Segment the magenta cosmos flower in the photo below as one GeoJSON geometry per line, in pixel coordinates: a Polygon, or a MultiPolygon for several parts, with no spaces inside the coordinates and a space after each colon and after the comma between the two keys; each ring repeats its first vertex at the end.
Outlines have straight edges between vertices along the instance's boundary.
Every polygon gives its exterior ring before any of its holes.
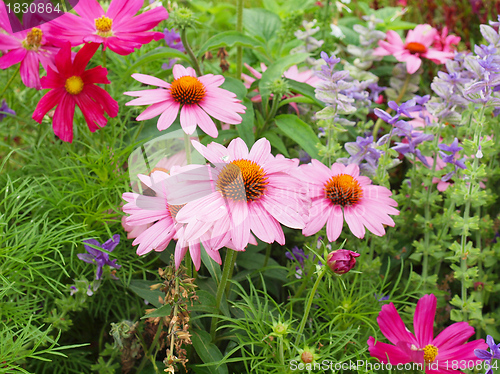
{"type": "MultiPolygon", "coordinates": [[[[132,245],[138,245],[137,254],[143,255],[153,250],[158,251],[164,251],[172,239],[177,240],[175,251],[175,264],[178,268],[188,249],[196,269],[199,270],[201,263],[201,252],[200,239],[190,241],[186,240],[185,225],[177,221],[176,216],[183,205],[171,205],[167,199],[167,183],[168,179],[196,168],[200,168],[200,165],[190,165],[183,167],[174,167],[170,170],[170,174],[160,170],[154,171],[150,176],[139,175],[140,180],[150,189],[146,196],[136,193],[123,193],[123,199],[128,202],[123,208],[124,212],[130,215],[124,220],[129,227],[142,227],[132,245]]],[[[218,250],[214,250],[210,243],[209,233],[201,237],[204,249],[211,258],[218,263],[222,263],[218,250]]]]}
{"type": "Polygon", "coordinates": [[[56,54],[55,62],[58,72],[48,67],[47,76],[41,78],[42,89],[51,89],[39,102],[33,114],[32,118],[40,124],[45,114],[55,106],[57,106],[53,119],[53,131],[62,141],[73,142],[73,121],[75,105],[79,107],[91,132],[103,127],[108,123],[104,115],[104,111],[111,117],[116,117],[118,113],[118,103],[103,89],[95,84],[109,84],[107,77],[107,69],[100,66],[85,70],[87,65],[99,46],[96,42],[87,44],[76,54],[73,63],[71,59],[71,48],[69,42],[56,54]]]}
{"type": "Polygon", "coordinates": [[[292,228],[302,229],[305,225],[307,202],[307,197],[301,181],[290,175],[297,169],[298,161],[272,156],[271,145],[265,137],[257,141],[250,151],[242,139],[236,137],[227,148],[214,142],[205,147],[198,142],[192,141],[194,146],[215,168],[210,170],[212,178],[186,187],[178,184],[178,199],[183,193],[187,198],[191,195],[202,196],[198,200],[189,202],[178,214],[177,220],[188,223],[186,230],[186,236],[194,239],[205,232],[198,223],[201,222],[212,229],[211,239],[222,245],[230,238],[235,249],[240,251],[245,249],[251,237],[251,232],[264,242],[271,243],[276,241],[282,245],[286,242],[280,223],[292,228]]]}
{"type": "Polygon", "coordinates": [[[168,18],[168,12],[161,6],[155,8],[135,16],[144,4],[144,0],[112,0],[106,13],[97,0],[79,0],[74,9],[81,17],[67,13],[49,23],[51,33],[64,41],[70,41],[73,47],[88,42],[102,43],[105,50],[108,46],[114,52],[121,55],[127,55],[153,40],[163,40],[164,34],[160,32],[147,32],[168,18]]]}
{"type": "Polygon", "coordinates": [[[371,180],[367,177],[359,175],[359,167],[355,163],[345,166],[337,162],[329,168],[314,158],[309,164],[301,165],[300,169],[309,184],[309,193],[312,203],[307,224],[303,231],[304,236],[309,236],[315,234],[326,224],[327,237],[330,242],[335,241],[341,234],[344,218],[353,234],[359,238],[363,238],[365,234],[365,227],[377,236],[383,236],[385,232],[383,225],[394,226],[394,222],[389,214],[398,215],[399,211],[394,208],[398,204],[389,196],[393,195],[386,187],[371,185],[371,180]]]}
{"type": "MultiPolygon", "coordinates": [[[[489,346],[482,339],[465,343],[474,333],[474,328],[466,322],[455,323],[445,329],[434,338],[433,329],[436,307],[436,297],[432,294],[421,297],[417,304],[414,316],[414,323],[415,335],[406,328],[393,303],[384,305],[377,319],[381,332],[393,345],[375,341],[370,335],[368,342],[370,355],[378,359],[383,363],[389,363],[393,365],[413,362],[427,365],[426,374],[455,374],[462,373],[458,370],[453,370],[453,361],[460,363],[469,362],[475,366],[477,358],[474,353],[474,349],[485,349],[489,346]]],[[[464,370],[466,366],[461,366],[457,368],[464,370]]]]}
{"type": "Polygon", "coordinates": [[[454,57],[454,52],[446,51],[441,51],[431,47],[438,33],[436,29],[427,24],[416,25],[414,30],[409,30],[405,43],[395,31],[389,30],[387,33],[387,41],[379,41],[379,47],[374,50],[374,55],[379,56],[393,55],[399,61],[407,63],[407,72],[411,74],[415,73],[420,67],[422,62],[421,58],[426,58],[438,64],[441,64],[454,57]]]}
{"type": "Polygon", "coordinates": [[[237,99],[235,94],[219,87],[224,81],[224,76],[208,74],[197,78],[193,68],[186,68],[178,64],[173,67],[174,80],[171,84],[152,76],[140,74],[133,74],[132,77],[142,83],[161,87],[157,89],[127,92],[123,94],[131,96],[138,97],[125,105],[152,105],[137,117],[137,121],[150,119],[161,114],[157,124],[158,130],[165,130],[175,121],[180,108],[180,124],[186,134],[193,134],[198,125],[205,133],[214,138],[218,136],[218,130],[210,116],[229,124],[241,124],[242,118],[236,113],[245,113],[245,107],[237,99]]]}
{"type": "MultiPolygon", "coordinates": [[[[4,2],[0,0],[0,26],[7,34],[0,33],[0,51],[6,52],[0,59],[0,69],[5,69],[20,62],[20,75],[23,82],[27,87],[41,89],[40,76],[40,62],[46,71],[49,66],[55,70],[54,59],[56,54],[60,49],[52,45],[47,39],[47,25],[45,24],[17,32],[13,32],[9,20],[4,2]]],[[[32,25],[36,21],[24,14],[23,21],[26,26],[32,25]]],[[[19,25],[19,29],[23,28],[19,25]]]]}

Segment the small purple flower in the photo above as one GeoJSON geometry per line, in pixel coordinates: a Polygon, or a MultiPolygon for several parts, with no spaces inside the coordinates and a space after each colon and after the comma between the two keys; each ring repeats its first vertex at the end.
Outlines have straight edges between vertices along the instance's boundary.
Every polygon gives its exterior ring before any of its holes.
{"type": "Polygon", "coordinates": [[[500,345],[495,344],[494,339],[488,334],[486,341],[489,347],[490,351],[479,349],[474,350],[475,355],[480,359],[485,360],[487,365],[484,366],[489,368],[488,369],[485,374],[493,374],[491,367],[491,359],[500,359],[500,345]]]}
{"type": "Polygon", "coordinates": [[[100,280],[102,276],[103,268],[104,265],[107,265],[116,269],[120,269],[121,265],[116,264],[117,259],[110,261],[108,253],[102,251],[93,247],[97,247],[109,252],[112,252],[118,244],[120,240],[120,235],[116,233],[113,237],[101,245],[98,241],[94,239],[84,240],[84,247],[88,253],[83,253],[77,254],[78,258],[83,261],[89,263],[97,265],[96,276],[96,280],[100,280]]]}
{"type": "Polygon", "coordinates": [[[77,287],[73,285],[73,286],[70,287],[70,296],[72,296],[76,293],[78,292],[78,288],[77,287]]]}
{"type": "Polygon", "coordinates": [[[0,121],[2,121],[7,115],[8,114],[16,116],[16,112],[8,107],[6,100],[5,99],[2,101],[2,105],[0,107],[0,121]]]}
{"type": "Polygon", "coordinates": [[[289,260],[295,261],[299,262],[301,268],[303,268],[304,262],[308,257],[309,256],[305,255],[304,250],[295,246],[291,249],[293,251],[291,252],[286,252],[285,255],[289,260]]]}
{"type": "Polygon", "coordinates": [[[422,109],[421,106],[416,104],[416,99],[412,99],[408,101],[399,105],[394,101],[390,101],[388,104],[389,107],[395,111],[399,116],[403,114],[408,117],[412,117],[412,116],[410,112],[419,111],[422,109]]]}
{"type": "Polygon", "coordinates": [[[338,63],[340,62],[340,58],[336,58],[333,54],[330,58],[326,52],[322,51],[320,54],[321,58],[331,67],[332,67],[338,63]]]}
{"type": "Polygon", "coordinates": [[[445,144],[437,145],[441,151],[439,152],[442,159],[445,163],[451,164],[455,166],[455,170],[445,175],[441,180],[445,182],[452,178],[452,177],[456,172],[458,168],[465,169],[467,168],[464,162],[465,158],[459,160],[457,156],[458,152],[464,149],[458,145],[458,140],[456,137],[453,142],[449,146],[445,144]],[[451,152],[450,156],[444,152],[451,152]]]}
{"type": "Polygon", "coordinates": [[[185,52],[185,49],[182,43],[180,35],[172,29],[173,30],[164,29],[164,39],[168,47],[179,50],[181,52],[185,52]]]}
{"type": "Polygon", "coordinates": [[[389,295],[382,295],[384,294],[379,295],[375,294],[375,299],[376,297],[378,301],[385,301],[389,300],[389,295]]]}

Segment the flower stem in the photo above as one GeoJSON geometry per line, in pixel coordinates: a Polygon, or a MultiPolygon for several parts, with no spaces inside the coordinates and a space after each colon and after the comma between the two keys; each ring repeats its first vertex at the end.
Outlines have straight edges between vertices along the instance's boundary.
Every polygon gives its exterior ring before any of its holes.
{"type": "MultiPolygon", "coordinates": [[[[227,248],[224,262],[224,266],[222,275],[218,287],[216,295],[216,308],[218,313],[220,314],[220,307],[226,286],[232,274],[232,269],[233,269],[236,257],[235,251],[231,249],[227,248]]],[[[213,341],[215,340],[216,330],[217,325],[218,321],[218,317],[212,317],[210,332],[213,341]]]]}
{"type": "Polygon", "coordinates": [[[197,75],[200,76],[202,75],[200,67],[197,59],[195,55],[188,42],[187,37],[186,29],[181,30],[181,40],[183,45],[191,60],[193,67],[195,70],[197,75]]]}
{"type": "Polygon", "coordinates": [[[310,293],[306,306],[299,328],[296,341],[296,345],[298,346],[302,337],[303,331],[305,327],[308,317],[313,301],[315,295],[318,287],[322,278],[326,272],[328,268],[328,267],[324,265],[321,269],[310,293]]]}
{"type": "Polygon", "coordinates": [[[0,94],[0,98],[2,98],[5,93],[16,76],[20,70],[20,63],[17,68],[15,70],[3,89],[0,94]]]}
{"type": "MultiPolygon", "coordinates": [[[[405,80],[402,88],[397,98],[396,99],[396,103],[399,105],[401,101],[405,94],[411,79],[412,75],[408,74],[406,74],[405,80]]],[[[381,125],[383,121],[381,118],[378,118],[375,124],[374,129],[372,134],[375,142],[377,139],[377,135],[381,125]]],[[[392,108],[388,108],[386,113],[390,114],[392,112],[392,108]]]]}
{"type": "Polygon", "coordinates": [[[184,143],[186,155],[186,160],[187,164],[191,164],[191,158],[192,160],[191,153],[191,146],[190,137],[188,134],[184,133],[184,143]]]}
{"type": "MultiPolygon", "coordinates": [[[[237,0],[237,16],[236,31],[241,32],[243,31],[243,0],[237,0]]],[[[239,81],[241,79],[242,69],[242,64],[243,50],[242,46],[238,46],[237,48],[236,69],[236,77],[239,81]]]]}

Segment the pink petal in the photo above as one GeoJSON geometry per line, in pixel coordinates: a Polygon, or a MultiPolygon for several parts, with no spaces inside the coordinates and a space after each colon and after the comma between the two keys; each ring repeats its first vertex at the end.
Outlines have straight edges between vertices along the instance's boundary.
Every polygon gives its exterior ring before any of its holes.
{"type": "Polygon", "coordinates": [[[223,82],[224,84],[225,78],[221,75],[216,75],[208,74],[198,78],[201,83],[207,88],[212,87],[219,87],[223,82]]]}
{"type": "Polygon", "coordinates": [[[271,146],[269,141],[265,138],[262,138],[255,142],[250,151],[248,155],[248,159],[249,159],[260,165],[262,165],[271,160],[271,146]]]}
{"type": "Polygon", "coordinates": [[[217,143],[213,142],[205,146],[198,142],[199,141],[192,140],[192,144],[195,149],[201,154],[210,162],[215,165],[219,164],[224,163],[225,158],[230,158],[226,161],[232,161],[233,159],[229,154],[228,150],[222,145],[217,143]]]}
{"type": "Polygon", "coordinates": [[[474,335],[474,328],[466,322],[459,322],[451,325],[444,329],[432,342],[433,345],[444,351],[456,345],[460,345],[466,342],[470,337],[474,335]]]}
{"type": "Polygon", "coordinates": [[[201,253],[200,244],[198,243],[196,244],[191,244],[189,245],[189,249],[192,261],[195,266],[196,271],[199,271],[201,264],[201,253]]]}
{"type": "Polygon", "coordinates": [[[350,206],[346,206],[345,208],[344,206],[344,213],[345,219],[351,231],[357,238],[362,239],[364,238],[365,233],[365,229],[361,221],[360,217],[355,210],[351,207],[350,206]]]}
{"type": "Polygon", "coordinates": [[[249,204],[250,220],[250,224],[252,232],[261,240],[267,243],[271,243],[275,241],[283,245],[285,241],[284,233],[278,221],[274,218],[264,209],[260,203],[256,202],[256,203],[249,204]]]}
{"type": "Polygon", "coordinates": [[[143,74],[135,73],[136,74],[132,74],[132,78],[133,78],[138,81],[145,84],[152,85],[165,88],[170,88],[170,84],[160,79],[153,76],[143,74]]]}
{"type": "Polygon", "coordinates": [[[193,134],[196,129],[197,122],[196,120],[196,116],[195,112],[197,108],[196,104],[191,105],[183,105],[180,112],[180,123],[183,130],[186,134],[193,134]]]}
{"type": "Polygon", "coordinates": [[[197,125],[208,135],[213,138],[216,138],[218,135],[218,131],[216,126],[212,119],[199,107],[193,106],[193,109],[192,113],[196,120],[197,125]]]}
{"type": "Polygon", "coordinates": [[[193,68],[186,68],[183,66],[179,64],[175,64],[173,68],[173,73],[174,79],[177,79],[183,76],[189,76],[196,77],[196,74],[193,68]]]}
{"type": "Polygon", "coordinates": [[[71,95],[67,94],[63,96],[61,101],[57,107],[54,114],[53,121],[53,128],[55,135],[59,137],[61,140],[72,143],[73,137],[73,120],[75,108],[75,102],[71,95]]]}
{"type": "Polygon", "coordinates": [[[21,63],[20,68],[20,72],[21,78],[24,84],[28,87],[34,88],[38,90],[41,89],[40,76],[40,69],[39,62],[37,54],[32,51],[28,51],[24,59],[21,63]]]}
{"type": "Polygon", "coordinates": [[[227,148],[230,154],[233,156],[234,160],[243,159],[248,159],[249,151],[248,153],[248,148],[245,142],[240,138],[234,138],[230,143],[227,148]]]}
{"type": "Polygon", "coordinates": [[[55,89],[50,91],[45,95],[42,98],[37,105],[33,114],[32,117],[36,122],[41,123],[44,116],[50,110],[62,101],[63,96],[67,95],[66,90],[63,88],[59,89],[55,89]]]}
{"type": "Polygon", "coordinates": [[[169,101],[166,101],[158,103],[152,105],[139,115],[137,118],[138,121],[150,119],[155,117],[159,115],[165,111],[165,109],[170,107],[170,105],[169,101]]]}
{"type": "Polygon", "coordinates": [[[143,0],[112,0],[106,13],[106,16],[114,20],[112,22],[119,21],[122,19],[128,19],[132,17],[141,9],[144,4],[143,0]]]}
{"type": "Polygon", "coordinates": [[[74,7],[75,11],[79,14],[84,18],[91,19],[96,19],[101,17],[104,13],[103,9],[97,0],[80,0],[76,6],[74,7]]]}
{"type": "Polygon", "coordinates": [[[431,343],[433,339],[433,329],[434,321],[436,310],[437,298],[432,294],[428,294],[430,295],[425,295],[418,301],[415,312],[414,317],[414,323],[415,335],[419,344],[418,347],[423,347],[431,343]]]}
{"type": "Polygon", "coordinates": [[[342,232],[343,220],[344,222],[342,209],[339,205],[335,205],[330,211],[330,215],[328,218],[326,231],[327,233],[328,241],[332,242],[336,241],[342,232]]]}
{"type": "MultiPolygon", "coordinates": [[[[328,200],[322,198],[313,200],[310,210],[309,220],[304,228],[301,233],[306,236],[310,236],[316,233],[324,227],[329,217],[330,211],[330,205],[328,200]]],[[[334,241],[334,239],[330,241],[334,241]]]]}
{"type": "Polygon", "coordinates": [[[396,344],[401,341],[402,342],[418,345],[417,341],[414,335],[409,332],[406,328],[393,303],[392,302],[389,304],[383,305],[380,313],[377,319],[380,329],[383,334],[391,343],[396,344]]]}
{"type": "Polygon", "coordinates": [[[14,49],[7,53],[3,55],[0,59],[0,69],[6,69],[13,65],[14,65],[20,62],[24,59],[27,54],[27,50],[23,48],[17,48],[19,49],[14,49]]]}
{"type": "Polygon", "coordinates": [[[380,342],[375,342],[374,338],[370,336],[367,343],[369,347],[369,351],[371,356],[377,358],[380,362],[385,363],[390,363],[393,365],[402,364],[411,362],[409,356],[405,352],[401,351],[398,347],[388,344],[380,342]]]}
{"type": "Polygon", "coordinates": [[[183,246],[183,243],[179,240],[176,245],[174,254],[175,262],[176,269],[178,269],[181,263],[183,258],[184,258],[188,248],[187,246],[183,246]]]}
{"type": "Polygon", "coordinates": [[[232,239],[233,243],[238,250],[242,250],[248,245],[250,233],[250,224],[248,207],[247,202],[234,202],[228,199],[229,206],[231,217],[231,229],[232,239]]]}
{"type": "Polygon", "coordinates": [[[160,131],[165,130],[170,127],[178,115],[179,109],[180,104],[174,101],[169,101],[170,105],[161,115],[158,121],[157,126],[158,130],[160,131]]]}
{"type": "Polygon", "coordinates": [[[482,338],[478,340],[472,341],[465,344],[456,345],[448,348],[444,350],[438,347],[438,355],[435,359],[441,364],[446,365],[446,360],[450,365],[452,360],[463,360],[468,361],[470,360],[476,362],[477,358],[474,353],[474,349],[488,349],[488,346],[482,338]]]}

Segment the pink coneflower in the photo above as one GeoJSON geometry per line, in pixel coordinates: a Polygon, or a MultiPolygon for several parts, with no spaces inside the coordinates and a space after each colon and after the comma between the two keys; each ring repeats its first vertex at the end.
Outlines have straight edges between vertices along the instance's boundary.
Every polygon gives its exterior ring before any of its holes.
{"type": "MultiPolygon", "coordinates": [[[[189,203],[178,213],[178,221],[185,222],[194,220],[208,224],[213,223],[212,239],[221,242],[225,235],[229,234],[235,249],[241,251],[248,245],[251,232],[264,242],[271,243],[275,241],[283,245],[285,238],[280,223],[292,228],[304,228],[307,206],[307,198],[301,181],[290,175],[297,169],[298,162],[283,158],[274,157],[271,153],[271,145],[265,137],[257,141],[249,151],[242,139],[236,137],[227,148],[217,143],[212,143],[205,147],[198,142],[192,141],[195,148],[209,161],[216,166],[211,171],[211,179],[192,188],[184,188],[178,183],[179,192],[178,197],[183,193],[188,197],[195,192],[204,197],[189,203]]],[[[187,228],[188,236],[195,238],[204,232],[190,221],[187,228]]]]}
{"type": "MultiPolygon", "coordinates": [[[[54,58],[59,49],[47,41],[47,24],[39,25],[17,32],[13,32],[9,20],[4,2],[0,0],[0,27],[4,29],[6,34],[1,33],[0,42],[0,51],[6,52],[0,59],[0,69],[5,69],[20,62],[20,75],[23,82],[27,87],[41,89],[40,78],[40,62],[46,71],[49,66],[55,70],[54,58]]],[[[29,26],[32,18],[24,14],[23,19],[25,26],[29,26]]],[[[22,29],[21,25],[17,29],[22,29]]],[[[30,24],[33,25],[34,20],[30,24]]]]}
{"type": "Polygon", "coordinates": [[[399,211],[394,208],[398,204],[389,196],[393,195],[386,187],[371,185],[371,180],[367,177],[359,175],[359,167],[355,163],[345,166],[337,162],[329,168],[314,158],[309,164],[301,165],[300,169],[304,175],[304,180],[309,181],[309,193],[312,200],[312,204],[309,215],[309,220],[302,233],[307,237],[316,233],[326,224],[327,237],[330,242],[335,241],[341,234],[344,218],[353,234],[359,238],[363,238],[365,234],[365,227],[371,232],[378,236],[383,236],[385,232],[383,225],[394,226],[394,222],[389,214],[398,215],[399,211]]]}
{"type": "Polygon", "coordinates": [[[73,142],[73,121],[75,105],[79,107],[91,132],[103,127],[108,123],[104,115],[104,111],[111,117],[116,117],[118,113],[118,103],[103,89],[95,84],[109,84],[107,77],[107,69],[100,66],[84,70],[100,44],[95,43],[86,44],[76,55],[72,63],[71,56],[71,48],[69,42],[56,54],[55,63],[59,71],[57,72],[49,67],[47,71],[47,76],[41,78],[42,89],[51,89],[39,102],[33,114],[32,118],[40,124],[45,114],[55,106],[57,106],[53,119],[53,126],[54,132],[62,141],[73,142]]]}
{"type": "Polygon", "coordinates": [[[482,339],[465,343],[474,333],[474,329],[466,322],[455,323],[445,329],[434,338],[433,329],[436,307],[436,297],[431,294],[424,296],[418,301],[414,316],[414,323],[415,335],[406,328],[393,303],[384,305],[377,319],[382,334],[394,345],[378,342],[371,336],[368,341],[370,355],[378,359],[383,363],[402,364],[413,362],[422,364],[426,364],[426,374],[456,374],[461,373],[451,362],[458,363],[458,368],[463,370],[467,369],[467,364],[475,366],[477,358],[474,353],[474,349],[485,349],[489,347],[482,339]]]}
{"type": "Polygon", "coordinates": [[[453,50],[451,46],[454,45],[458,45],[461,39],[459,36],[453,35],[448,35],[448,28],[445,26],[441,31],[441,33],[437,32],[435,37],[433,46],[439,51],[450,52],[454,51],[453,50]]]}
{"type": "Polygon", "coordinates": [[[440,51],[431,47],[437,34],[437,30],[426,24],[416,26],[414,30],[409,31],[404,43],[401,38],[395,31],[389,30],[387,33],[387,41],[379,41],[379,47],[374,50],[374,55],[379,56],[393,55],[398,61],[407,63],[407,72],[411,74],[415,73],[420,67],[422,62],[421,58],[425,58],[429,59],[437,64],[441,64],[445,62],[449,59],[453,58],[454,54],[453,52],[440,51]]]}
{"type": "Polygon", "coordinates": [[[157,124],[158,130],[165,130],[175,121],[180,108],[180,123],[185,134],[193,134],[198,125],[205,133],[214,138],[218,136],[218,130],[210,116],[229,124],[239,124],[242,120],[241,116],[236,113],[245,113],[245,106],[238,101],[235,94],[219,87],[224,81],[224,76],[208,74],[197,78],[193,68],[186,68],[178,64],[173,67],[174,80],[171,84],[152,76],[141,74],[133,74],[132,77],[142,83],[161,87],[157,89],[127,92],[124,95],[140,97],[127,103],[126,105],[141,105],[154,104],[137,117],[139,121],[153,118],[161,114],[157,124]]]}
{"type": "Polygon", "coordinates": [[[113,0],[105,13],[97,0],[79,0],[74,9],[81,17],[68,13],[50,22],[49,26],[52,34],[63,40],[71,42],[72,46],[76,46],[88,42],[102,43],[105,50],[108,46],[114,52],[121,55],[127,55],[131,53],[137,48],[154,40],[163,40],[164,34],[160,32],[147,32],[168,18],[168,13],[164,7],[160,6],[135,16],[144,4],[143,0],[113,0]]]}
{"type": "MultiPolygon", "coordinates": [[[[137,254],[142,255],[146,254],[153,250],[158,251],[164,251],[172,239],[177,240],[175,251],[175,264],[178,268],[188,249],[196,269],[200,269],[201,261],[201,251],[200,240],[187,241],[185,233],[185,225],[177,221],[176,216],[183,205],[173,205],[168,202],[167,195],[166,181],[177,174],[201,167],[198,165],[189,165],[185,167],[173,168],[169,173],[159,170],[153,172],[150,176],[138,175],[142,182],[150,189],[146,196],[136,193],[124,193],[122,198],[128,202],[123,208],[124,212],[130,215],[124,220],[128,227],[140,226],[141,230],[132,244],[138,245],[137,254]]],[[[204,235],[202,239],[204,249],[213,260],[221,265],[221,259],[218,251],[212,249],[208,235],[204,235]]]]}

